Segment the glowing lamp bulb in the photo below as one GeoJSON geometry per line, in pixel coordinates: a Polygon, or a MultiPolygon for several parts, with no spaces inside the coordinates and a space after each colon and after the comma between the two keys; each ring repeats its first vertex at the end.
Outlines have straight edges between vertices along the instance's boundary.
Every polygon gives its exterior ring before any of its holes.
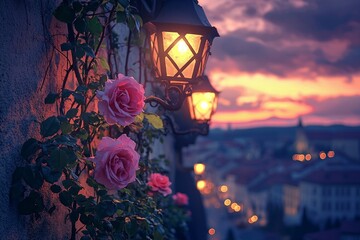
{"type": "Polygon", "coordinates": [[[187,53],[185,52],[189,51],[189,47],[187,45],[184,40],[181,39],[178,43],[178,45],[177,43],[179,53],[182,54],[187,53]]]}

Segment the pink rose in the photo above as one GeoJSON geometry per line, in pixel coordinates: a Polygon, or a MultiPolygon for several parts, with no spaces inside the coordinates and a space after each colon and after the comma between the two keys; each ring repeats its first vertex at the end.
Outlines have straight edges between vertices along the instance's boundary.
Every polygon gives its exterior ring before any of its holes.
{"type": "Polygon", "coordinates": [[[150,186],[151,190],[155,192],[157,192],[156,191],[160,193],[164,196],[170,195],[172,191],[170,187],[171,183],[168,177],[164,175],[157,173],[153,173],[149,176],[147,185],[150,186]]]}
{"type": "Polygon", "coordinates": [[[94,177],[97,182],[102,184],[109,189],[121,189],[125,187],[130,183],[135,181],[136,175],[136,170],[140,167],[138,166],[139,162],[140,156],[135,150],[136,143],[124,134],[117,139],[113,139],[108,137],[103,137],[100,142],[95,156],[92,160],[95,162],[95,166],[94,177]]]}
{"type": "Polygon", "coordinates": [[[175,204],[181,206],[188,205],[188,196],[185,194],[179,192],[172,196],[173,199],[175,204]]]}
{"type": "Polygon", "coordinates": [[[105,83],[105,87],[104,91],[97,91],[97,96],[100,100],[98,103],[99,112],[103,115],[105,119],[109,124],[113,124],[117,123],[123,126],[126,126],[134,122],[135,117],[141,113],[145,103],[144,104],[145,97],[144,93],[145,93],[143,86],[136,81],[133,77],[128,77],[118,73],[117,79],[110,79],[105,83]]]}

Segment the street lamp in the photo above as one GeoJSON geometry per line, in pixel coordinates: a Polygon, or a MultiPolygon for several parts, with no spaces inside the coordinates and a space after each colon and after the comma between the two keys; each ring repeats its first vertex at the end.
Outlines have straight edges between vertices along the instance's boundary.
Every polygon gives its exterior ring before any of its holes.
{"type": "Polygon", "coordinates": [[[205,164],[201,163],[198,163],[194,164],[194,173],[197,175],[201,175],[205,172],[205,168],[206,168],[205,164]]]}
{"type": "Polygon", "coordinates": [[[185,103],[182,107],[180,111],[174,111],[170,114],[165,115],[166,119],[175,135],[186,135],[190,133],[207,136],[209,132],[209,122],[217,107],[217,101],[219,92],[213,88],[207,76],[203,76],[198,78],[196,83],[194,83],[192,89],[192,93],[185,99],[185,103]]]}
{"type": "Polygon", "coordinates": [[[188,98],[190,113],[191,118],[199,123],[204,123],[202,122],[208,123],[210,120],[217,107],[217,100],[219,92],[212,86],[207,76],[202,76],[200,81],[197,82],[199,83],[193,86],[192,94],[188,98]]]}
{"type": "Polygon", "coordinates": [[[165,87],[165,99],[153,96],[148,97],[146,102],[159,104],[168,110],[176,110],[180,109],[185,98],[191,94],[193,84],[203,75],[210,49],[213,39],[219,35],[215,27],[210,25],[202,8],[193,0],[166,0],[163,4],[157,17],[151,21],[145,24],[145,26],[148,32],[150,41],[150,50],[156,82],[165,87]]]}

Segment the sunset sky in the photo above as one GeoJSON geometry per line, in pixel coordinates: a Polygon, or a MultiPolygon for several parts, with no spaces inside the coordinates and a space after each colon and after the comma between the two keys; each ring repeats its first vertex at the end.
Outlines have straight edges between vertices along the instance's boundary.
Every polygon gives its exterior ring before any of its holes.
{"type": "Polygon", "coordinates": [[[337,124],[360,125],[360,0],[313,0],[309,1],[295,0],[199,0],[200,4],[204,9],[211,24],[217,28],[221,37],[214,40],[206,71],[213,85],[221,92],[217,113],[213,116],[212,127],[226,127],[230,122],[232,127],[278,126],[295,125],[300,115],[305,125],[318,124],[322,125],[337,124]]]}

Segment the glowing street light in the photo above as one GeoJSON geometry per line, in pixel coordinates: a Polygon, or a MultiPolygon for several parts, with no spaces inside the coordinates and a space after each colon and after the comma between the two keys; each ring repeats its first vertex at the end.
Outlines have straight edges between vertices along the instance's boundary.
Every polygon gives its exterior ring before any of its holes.
{"type": "Polygon", "coordinates": [[[197,189],[200,191],[204,190],[206,186],[206,181],[204,180],[201,180],[197,181],[197,189]]]}
{"type": "Polygon", "coordinates": [[[229,199],[225,199],[224,202],[225,207],[226,206],[230,206],[231,202],[231,200],[229,199]]]}
{"type": "Polygon", "coordinates": [[[228,191],[228,187],[226,185],[222,185],[221,187],[220,185],[220,190],[222,193],[226,193],[228,191]]]}
{"type": "Polygon", "coordinates": [[[209,122],[212,116],[215,112],[217,107],[217,100],[219,92],[212,86],[207,76],[203,76],[199,78],[199,82],[193,85],[192,94],[188,97],[188,101],[189,105],[191,119],[192,119],[198,122],[209,122]]]}
{"type": "Polygon", "coordinates": [[[194,172],[196,175],[200,175],[204,173],[205,172],[205,168],[206,168],[205,164],[201,163],[197,163],[195,164],[194,165],[194,172]]]}

